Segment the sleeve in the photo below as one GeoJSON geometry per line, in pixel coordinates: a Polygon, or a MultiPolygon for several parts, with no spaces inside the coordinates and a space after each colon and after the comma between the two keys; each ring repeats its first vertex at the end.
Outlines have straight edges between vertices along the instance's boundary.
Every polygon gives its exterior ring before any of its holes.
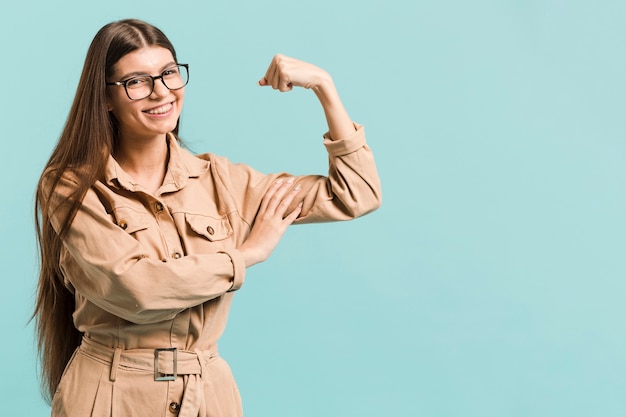
{"type": "Polygon", "coordinates": [[[366,143],[364,130],[363,126],[355,124],[356,131],[351,136],[334,140],[326,133],[324,137],[324,144],[329,155],[329,169],[328,176],[319,178],[309,186],[303,179],[304,200],[303,211],[296,223],[304,223],[343,220],[348,220],[360,217],[373,211],[380,207],[382,200],[381,186],[372,151],[366,143]]]}
{"type": "MultiPolygon", "coordinates": [[[[301,200],[303,204],[302,212],[295,223],[307,223],[350,220],[364,215],[377,209],[381,203],[381,187],[372,151],[366,143],[364,127],[355,123],[356,132],[348,137],[333,140],[327,132],[324,136],[324,142],[329,158],[329,168],[327,176],[317,175],[296,176],[296,183],[302,187],[298,200],[292,203],[292,210],[301,200]]],[[[244,218],[252,225],[262,199],[268,188],[277,178],[289,175],[285,173],[262,175],[246,165],[220,163],[216,174],[224,181],[226,189],[237,190],[233,196],[244,218]]]]}
{"type": "MultiPolygon", "coordinates": [[[[126,232],[112,222],[93,187],[86,193],[63,241],[60,263],[67,286],[74,289],[91,302],[106,311],[131,322],[139,324],[152,323],[170,319],[181,311],[241,287],[245,274],[245,265],[243,257],[238,250],[234,249],[214,254],[192,255],[164,261],[147,256],[146,248],[126,232]]],[[[50,202],[50,220],[57,233],[62,219],[70,204],[67,198],[76,184],[64,176],[52,192],[50,202]]]]}

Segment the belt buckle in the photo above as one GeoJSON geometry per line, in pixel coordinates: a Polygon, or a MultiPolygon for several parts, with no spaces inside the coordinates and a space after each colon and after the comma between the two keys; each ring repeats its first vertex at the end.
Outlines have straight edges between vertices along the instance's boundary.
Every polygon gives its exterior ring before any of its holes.
{"type": "Polygon", "coordinates": [[[172,381],[176,380],[177,376],[177,348],[156,348],[154,351],[154,381],[172,381]],[[173,352],[173,374],[166,374],[159,372],[158,365],[160,352],[173,352]],[[159,376],[161,374],[164,376],[159,376]]]}

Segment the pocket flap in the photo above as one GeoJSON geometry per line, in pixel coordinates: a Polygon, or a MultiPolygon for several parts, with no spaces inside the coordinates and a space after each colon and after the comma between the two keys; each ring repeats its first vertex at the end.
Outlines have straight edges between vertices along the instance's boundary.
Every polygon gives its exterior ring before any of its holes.
{"type": "Polygon", "coordinates": [[[193,231],[211,241],[216,241],[225,239],[232,234],[232,229],[227,217],[217,218],[209,216],[197,214],[185,213],[185,218],[187,223],[193,231]]]}
{"type": "Polygon", "coordinates": [[[146,213],[138,212],[128,207],[118,207],[113,209],[113,213],[115,218],[115,223],[122,229],[131,234],[148,228],[150,223],[146,213]]]}

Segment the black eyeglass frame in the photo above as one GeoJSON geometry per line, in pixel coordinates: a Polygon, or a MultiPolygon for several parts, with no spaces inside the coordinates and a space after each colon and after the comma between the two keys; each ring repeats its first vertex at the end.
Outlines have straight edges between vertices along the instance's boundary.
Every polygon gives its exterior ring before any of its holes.
{"type": "Polygon", "coordinates": [[[125,80],[118,81],[112,82],[106,82],[106,86],[123,86],[127,96],[129,99],[135,101],[144,99],[148,97],[153,93],[156,80],[160,79],[165,87],[172,91],[177,90],[183,88],[188,84],[189,80],[189,64],[177,64],[164,70],[160,75],[156,76],[152,76],[146,73],[145,76],[151,78],[152,82],[152,87],[150,93],[144,97],[137,99],[131,98],[127,88],[127,83],[132,80],[139,77],[145,77],[143,76],[134,76],[125,80]],[[184,84],[180,87],[174,88],[170,88],[167,84],[163,77],[165,73],[175,67],[184,67],[187,73],[187,79],[184,84]]]}

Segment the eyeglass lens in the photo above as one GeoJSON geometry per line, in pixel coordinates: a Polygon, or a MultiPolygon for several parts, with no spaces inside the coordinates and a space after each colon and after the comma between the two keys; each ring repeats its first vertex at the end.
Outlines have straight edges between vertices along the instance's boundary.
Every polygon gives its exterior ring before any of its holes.
{"type": "MultiPolygon", "coordinates": [[[[145,98],[152,94],[154,87],[154,79],[150,76],[139,76],[126,80],[125,87],[129,98],[133,100],[137,100],[145,98]]],[[[185,86],[188,81],[188,71],[186,67],[182,65],[178,65],[165,70],[157,79],[161,79],[163,83],[168,89],[173,90],[179,89],[185,86]]]]}

